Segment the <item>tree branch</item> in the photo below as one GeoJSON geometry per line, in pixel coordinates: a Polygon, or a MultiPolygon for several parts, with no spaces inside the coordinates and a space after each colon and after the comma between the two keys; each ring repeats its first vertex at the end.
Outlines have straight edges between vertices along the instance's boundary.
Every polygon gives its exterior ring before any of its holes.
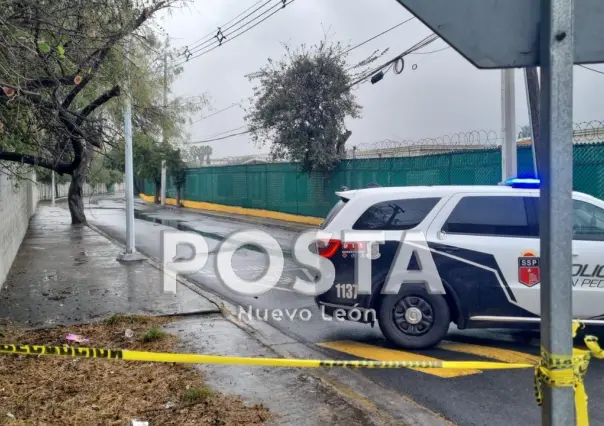
{"type": "Polygon", "coordinates": [[[10,161],[15,162],[19,162],[30,165],[37,166],[52,170],[62,175],[65,174],[70,174],[75,168],[73,163],[60,163],[54,164],[50,161],[34,156],[30,155],[12,152],[0,152],[0,160],[10,161]]]}
{"type": "Polygon", "coordinates": [[[91,54],[85,62],[91,61],[96,55],[96,58],[90,70],[78,85],[76,85],[62,103],[63,108],[68,108],[77,96],[86,86],[92,79],[100,67],[112,48],[123,38],[143,25],[154,13],[170,4],[170,0],[163,0],[156,3],[151,7],[145,8],[134,22],[132,28],[127,28],[118,34],[111,38],[105,46],[91,54]]]}
{"type": "MultiPolygon", "coordinates": [[[[0,87],[5,87],[10,88],[15,90],[17,95],[24,95],[29,99],[38,102],[40,102],[42,98],[40,94],[22,89],[21,87],[6,83],[0,81],[0,87]]],[[[0,92],[0,97],[7,98],[9,97],[3,92],[0,92]]]]}
{"type": "Polygon", "coordinates": [[[88,73],[86,75],[79,84],[75,86],[67,96],[63,102],[62,107],[66,109],[70,106],[77,96],[86,86],[92,79],[100,67],[103,61],[109,53],[113,44],[101,50],[94,65],[91,67],[91,71],[88,73]]]}
{"type": "Polygon", "coordinates": [[[121,95],[121,89],[118,84],[111,89],[105,92],[100,96],[93,101],[84,108],[82,109],[80,113],[83,118],[87,117],[98,108],[113,98],[121,95]]]}
{"type": "Polygon", "coordinates": [[[60,85],[66,85],[71,86],[75,85],[74,78],[75,80],[76,75],[71,76],[51,78],[45,78],[43,77],[30,79],[24,84],[24,88],[28,90],[40,88],[54,88],[60,85]]]}

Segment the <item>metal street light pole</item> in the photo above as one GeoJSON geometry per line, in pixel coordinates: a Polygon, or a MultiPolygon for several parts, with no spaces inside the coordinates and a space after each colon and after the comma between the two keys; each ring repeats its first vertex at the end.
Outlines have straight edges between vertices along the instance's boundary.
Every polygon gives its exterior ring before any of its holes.
{"type": "Polygon", "coordinates": [[[52,171],[51,172],[51,203],[54,207],[55,203],[55,174],[54,170],[52,171]]]}
{"type": "MultiPolygon", "coordinates": [[[[540,190],[540,251],[542,276],[541,285],[541,334],[542,350],[550,358],[569,359],[572,355],[573,342],[571,329],[572,317],[572,217],[573,211],[572,196],[573,162],[572,129],[574,41],[574,0],[541,0],[541,99],[540,106],[541,130],[538,164],[541,168],[542,186],[540,190]]],[[[545,385],[541,424],[549,426],[566,426],[575,424],[574,397],[573,385],[564,387],[545,385]]]]}
{"type": "MultiPolygon", "coordinates": [[[[130,77],[129,71],[127,71],[128,76],[126,86],[126,91],[124,113],[125,158],[125,187],[126,209],[126,251],[118,256],[118,260],[125,262],[142,260],[143,256],[136,252],[135,241],[134,197],[133,182],[133,165],[132,142],[131,98],[130,77]]],[[[128,52],[130,45],[130,39],[127,40],[125,52],[125,57],[126,69],[129,70],[129,57],[128,52]]]]}
{"type": "Polygon", "coordinates": [[[502,85],[502,132],[504,138],[502,144],[502,182],[517,176],[517,142],[515,120],[515,73],[514,69],[504,69],[501,71],[502,85]]]}

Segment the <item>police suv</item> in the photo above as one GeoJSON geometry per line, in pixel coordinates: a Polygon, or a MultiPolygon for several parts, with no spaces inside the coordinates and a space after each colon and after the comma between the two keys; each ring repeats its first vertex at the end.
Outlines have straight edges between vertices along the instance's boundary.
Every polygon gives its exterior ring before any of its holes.
{"type": "MultiPolygon", "coordinates": [[[[335,268],[335,283],[329,290],[315,299],[326,314],[371,323],[376,319],[386,338],[400,347],[416,349],[434,346],[445,337],[452,321],[459,329],[474,328],[521,328],[523,324],[534,327],[539,321],[540,310],[539,213],[539,192],[536,181],[513,179],[504,185],[484,186],[432,186],[371,188],[338,192],[339,200],[321,225],[321,231],[333,236],[317,246],[320,255],[330,259],[335,268]],[[402,239],[403,231],[420,231],[426,240],[445,291],[444,295],[427,292],[425,285],[409,283],[400,286],[398,294],[382,294],[382,290],[402,239]],[[355,256],[360,252],[355,243],[342,242],[340,237],[345,230],[384,231],[385,242],[376,246],[379,252],[372,254],[371,294],[359,294],[355,278],[355,256]],[[352,309],[375,313],[375,319],[368,315],[337,315],[352,309]]],[[[583,193],[573,192],[573,237],[572,256],[573,314],[575,318],[597,320],[604,319],[604,201],[583,193]]],[[[416,251],[408,266],[408,270],[419,269],[416,251]]]]}

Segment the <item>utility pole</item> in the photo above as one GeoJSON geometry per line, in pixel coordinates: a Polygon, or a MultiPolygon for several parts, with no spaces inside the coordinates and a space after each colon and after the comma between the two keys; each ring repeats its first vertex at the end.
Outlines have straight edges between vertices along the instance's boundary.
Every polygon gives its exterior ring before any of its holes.
{"type": "MultiPolygon", "coordinates": [[[[163,61],[164,74],[163,79],[163,106],[164,118],[162,128],[162,140],[163,144],[167,144],[167,134],[165,114],[166,114],[168,89],[168,75],[167,56],[168,40],[168,36],[166,36],[165,46],[164,50],[163,61]]],[[[166,192],[166,161],[162,159],[161,166],[161,175],[160,196],[161,206],[165,208],[166,192]]]]}
{"type": "MultiPolygon", "coordinates": [[[[168,51],[169,39],[166,34],[166,38],[163,59],[163,73],[164,71],[163,79],[163,102],[164,114],[167,107],[168,101],[168,51]]],[[[162,137],[164,144],[167,140],[166,127],[165,117],[162,128],[162,137]]]]}
{"type": "MultiPolygon", "coordinates": [[[[540,297],[541,315],[541,345],[544,353],[560,359],[572,359],[573,342],[571,329],[572,315],[572,234],[573,130],[572,117],[573,101],[574,27],[574,0],[541,0],[540,21],[540,47],[541,85],[540,114],[540,159],[542,182],[540,193],[540,251],[541,273],[540,297]]],[[[544,389],[542,424],[550,426],[575,425],[574,390],[572,386],[556,386],[546,385],[544,389]]]]}
{"type": "Polygon", "coordinates": [[[431,29],[450,44],[478,68],[489,69],[540,67],[539,133],[536,146],[540,181],[539,215],[541,280],[539,285],[541,328],[541,360],[543,374],[548,377],[538,379],[543,388],[542,422],[544,426],[567,426],[576,424],[573,381],[565,379],[573,376],[572,295],[573,234],[572,230],[573,138],[572,112],[573,108],[573,64],[604,63],[604,34],[601,30],[604,13],[601,0],[542,0],[538,1],[464,0],[397,0],[431,29]]]}
{"type": "Polygon", "coordinates": [[[524,69],[527,104],[529,115],[529,123],[531,130],[532,150],[534,173],[534,178],[540,178],[541,168],[538,164],[538,158],[540,158],[539,150],[541,145],[540,142],[540,107],[539,103],[540,89],[539,80],[537,70],[534,66],[529,68],[524,69]]]}
{"type": "Polygon", "coordinates": [[[51,172],[51,203],[54,207],[55,203],[55,174],[54,170],[52,171],[51,172]]]}
{"type": "Polygon", "coordinates": [[[126,251],[118,256],[118,260],[124,262],[139,261],[145,259],[140,254],[136,252],[135,241],[134,199],[133,181],[133,165],[132,142],[131,98],[129,54],[128,51],[130,47],[130,39],[126,41],[125,56],[125,62],[127,71],[126,94],[125,98],[124,115],[125,156],[125,187],[126,209],[126,251]]]}
{"type": "Polygon", "coordinates": [[[167,175],[166,170],[166,160],[162,160],[161,163],[161,179],[160,196],[161,206],[165,208],[166,200],[166,179],[167,175]]]}
{"type": "Polygon", "coordinates": [[[502,69],[501,74],[502,95],[501,102],[503,143],[502,141],[502,182],[517,176],[517,143],[515,119],[515,80],[514,69],[502,69]]]}

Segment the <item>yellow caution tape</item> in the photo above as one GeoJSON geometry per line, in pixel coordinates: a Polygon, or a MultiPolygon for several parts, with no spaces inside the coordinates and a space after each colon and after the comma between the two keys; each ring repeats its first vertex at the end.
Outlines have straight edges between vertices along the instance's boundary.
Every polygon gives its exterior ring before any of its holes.
{"type": "MultiPolygon", "coordinates": [[[[584,384],[584,377],[589,365],[592,356],[596,358],[604,358],[604,351],[598,343],[597,337],[591,336],[586,336],[584,340],[588,350],[573,348],[572,355],[559,355],[549,354],[543,347],[541,350],[541,361],[535,370],[535,391],[537,403],[540,407],[542,403],[542,392],[544,384],[550,387],[574,387],[575,401],[576,422],[577,426],[589,426],[587,395],[584,384]]],[[[584,326],[579,320],[572,323],[572,337],[576,337],[578,329],[584,326]]]]}
{"type": "MultiPolygon", "coordinates": [[[[164,353],[63,346],[16,345],[12,344],[0,345],[0,353],[22,355],[44,355],[100,359],[151,362],[237,365],[314,368],[325,367],[366,368],[414,368],[469,369],[492,370],[534,368],[534,386],[537,404],[542,405],[542,393],[544,385],[551,387],[574,387],[577,426],[589,426],[587,396],[584,384],[584,377],[592,357],[604,359],[604,350],[600,346],[596,337],[587,335],[584,340],[588,350],[574,348],[572,355],[549,354],[543,347],[541,351],[541,360],[538,365],[530,364],[469,361],[383,361],[361,360],[320,360],[244,357],[191,354],[164,353]]],[[[573,321],[572,332],[575,338],[579,328],[583,326],[579,321],[573,321]]]]}
{"type": "Polygon", "coordinates": [[[118,350],[63,346],[46,346],[5,344],[0,346],[0,353],[23,355],[49,355],[71,357],[150,362],[239,365],[312,368],[325,367],[370,368],[415,368],[476,369],[491,370],[533,368],[535,364],[513,364],[493,362],[457,361],[394,361],[346,360],[323,360],[243,357],[191,354],[162,353],[124,350],[118,350]]]}

